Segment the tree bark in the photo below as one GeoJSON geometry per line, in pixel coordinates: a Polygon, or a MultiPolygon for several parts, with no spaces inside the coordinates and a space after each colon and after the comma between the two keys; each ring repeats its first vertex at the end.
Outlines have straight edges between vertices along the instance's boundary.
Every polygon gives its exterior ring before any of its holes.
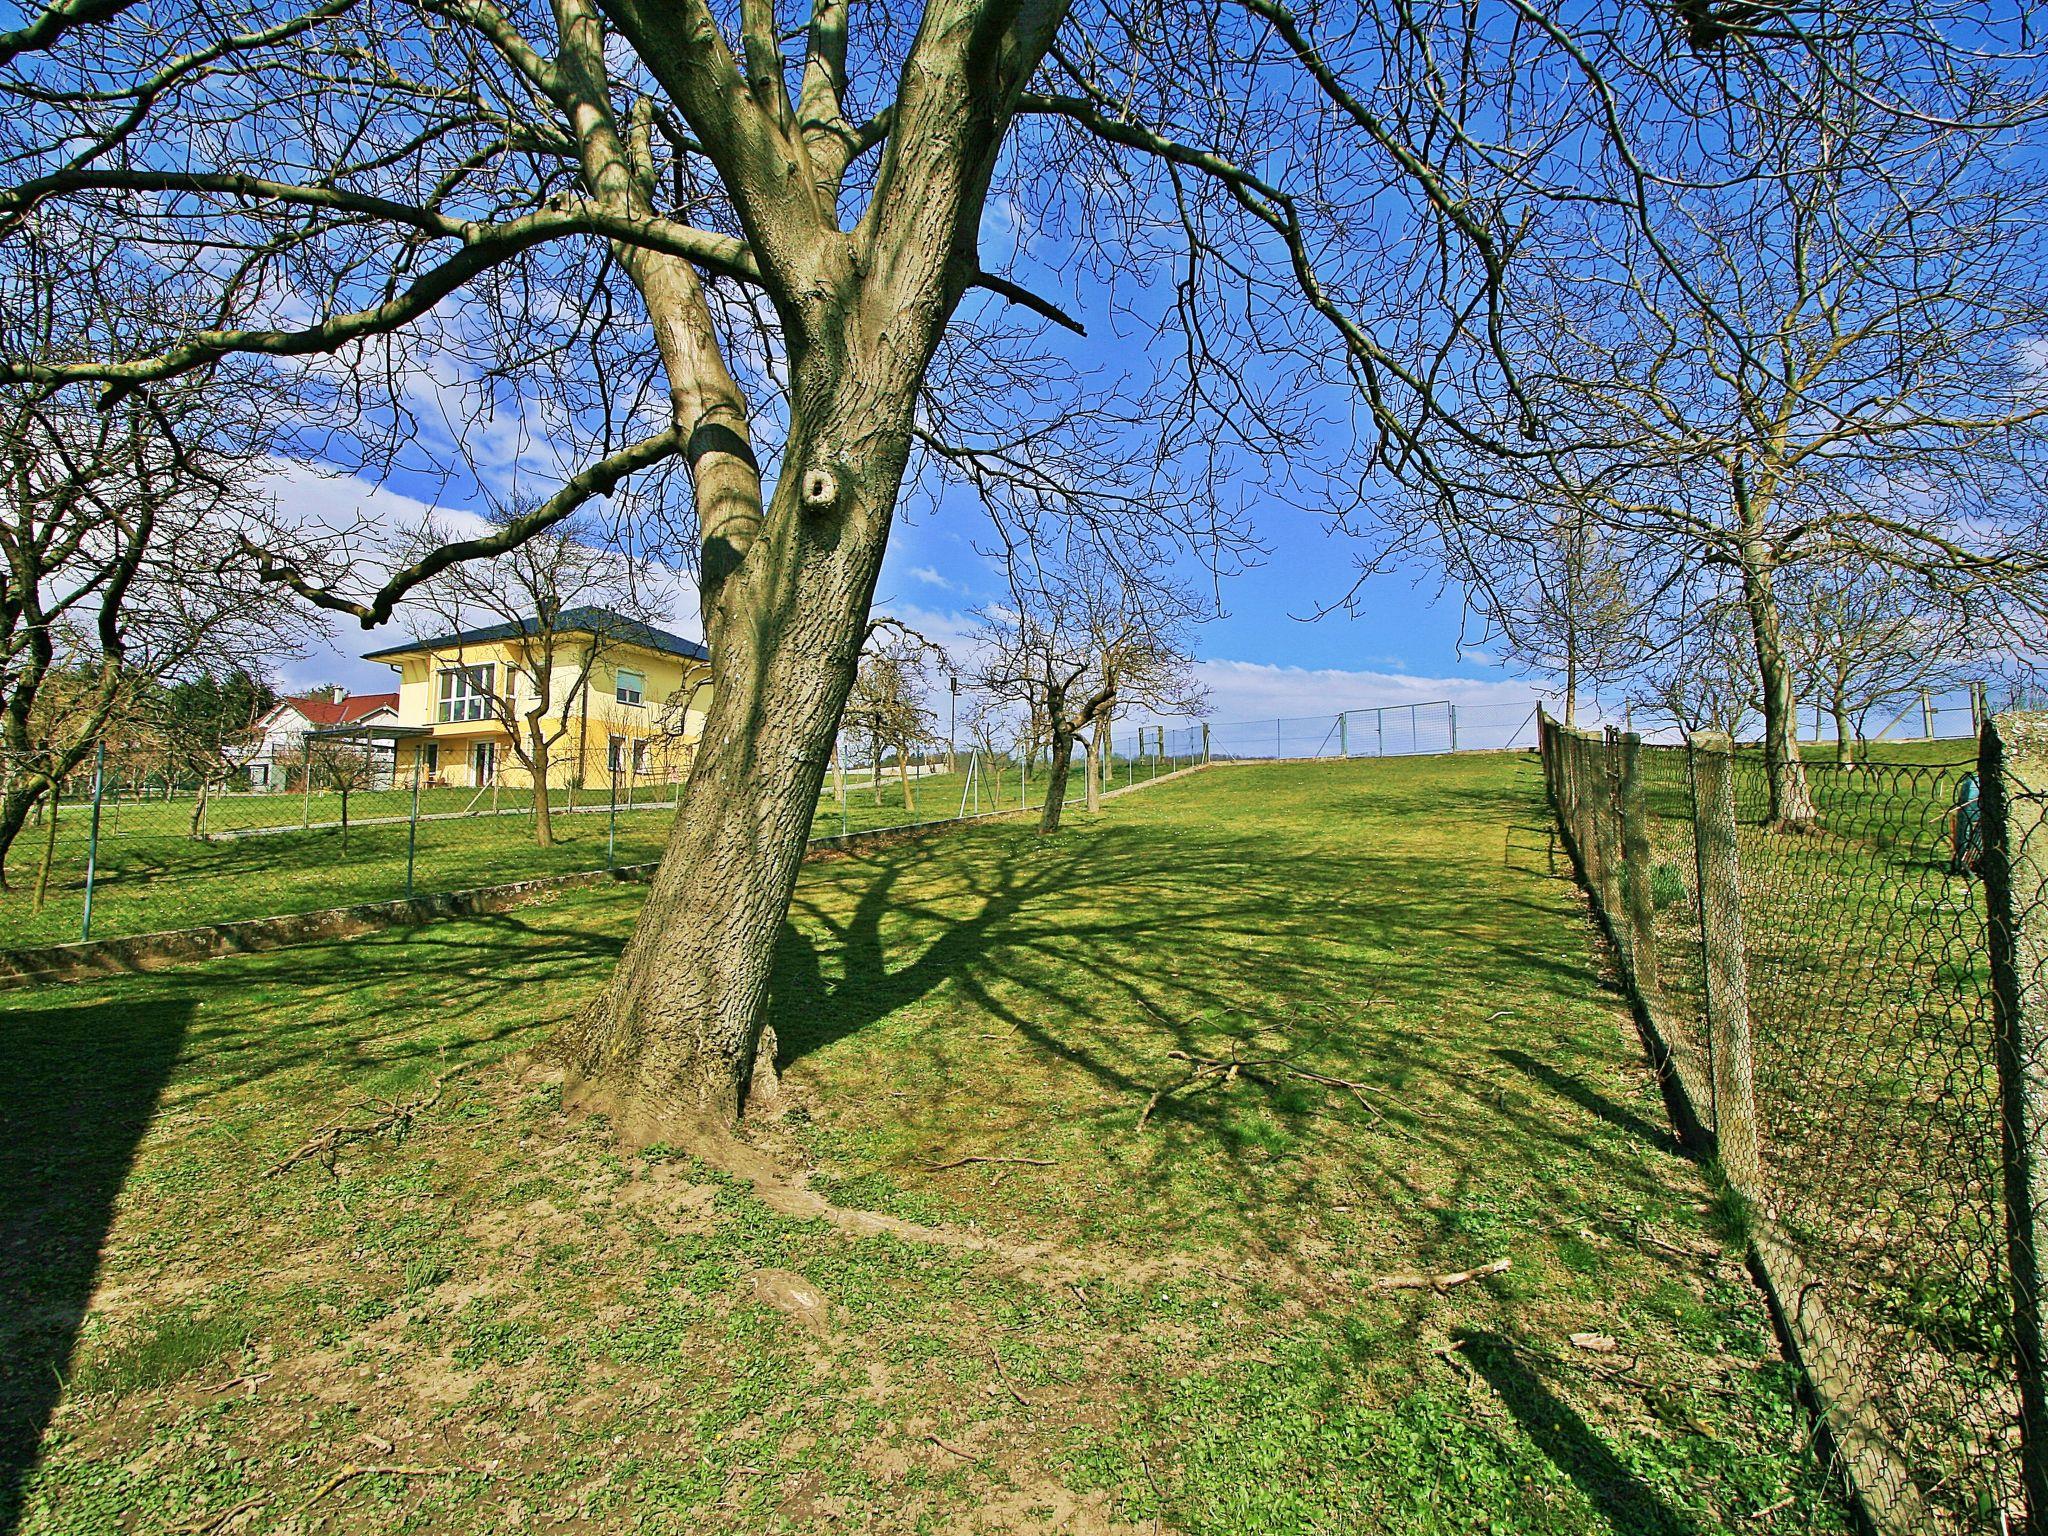
{"type": "Polygon", "coordinates": [[[208,798],[209,783],[207,777],[202,773],[198,780],[193,811],[189,822],[188,835],[195,840],[203,838],[203,829],[208,798]]]}
{"type": "Polygon", "coordinates": [[[1086,743],[1084,767],[1085,781],[1085,808],[1091,815],[1100,811],[1104,780],[1106,776],[1105,725],[1098,719],[1086,743]]]}
{"type": "Polygon", "coordinates": [[[45,841],[34,890],[33,910],[39,914],[45,906],[55,857],[58,834],[59,797],[53,793],[49,798],[45,813],[47,823],[45,841]]]}
{"type": "MultiPolygon", "coordinates": [[[[884,346],[853,367],[795,360],[790,447],[758,540],[724,580],[727,589],[707,611],[737,616],[712,630],[716,683],[685,799],[637,926],[606,991],[565,1036],[565,1102],[605,1112],[628,1143],[720,1131],[739,1115],[755,1075],[770,973],[862,639],[908,449],[914,380],[898,377],[905,360],[884,346]]],[[[908,359],[921,372],[922,351],[908,359]]]]}
{"type": "Polygon", "coordinates": [[[532,784],[535,841],[538,848],[549,848],[555,844],[549,787],[549,776],[551,753],[550,744],[538,722],[530,722],[529,768],[532,784]]]}
{"type": "Polygon", "coordinates": [[[1838,738],[1837,761],[1845,766],[1854,766],[1856,754],[1856,744],[1847,704],[1839,697],[1832,702],[1831,712],[1837,731],[1838,738]]]}
{"type": "Polygon", "coordinates": [[[1796,698],[1769,566],[1759,550],[1746,550],[1742,564],[1743,598],[1752,633],[1761,682],[1770,823],[1780,829],[1810,825],[1816,815],[1795,734],[1796,698]]]}
{"type": "Polygon", "coordinates": [[[1070,772],[1073,738],[1069,733],[1055,733],[1049,753],[1048,784],[1038,830],[1042,836],[1059,831],[1070,772]]]}

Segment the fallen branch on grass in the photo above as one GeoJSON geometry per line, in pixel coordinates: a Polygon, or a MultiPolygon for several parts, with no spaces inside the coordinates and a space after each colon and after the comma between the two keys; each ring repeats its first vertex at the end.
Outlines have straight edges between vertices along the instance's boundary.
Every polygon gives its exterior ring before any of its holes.
{"type": "Polygon", "coordinates": [[[925,1162],[924,1166],[933,1171],[946,1171],[970,1165],[1019,1165],[1041,1167],[1055,1166],[1054,1160],[1022,1157],[983,1155],[971,1155],[940,1163],[925,1162]]]}
{"type": "Polygon", "coordinates": [[[1512,1267],[1510,1258],[1503,1257],[1476,1268],[1443,1274],[1400,1273],[1380,1277],[1373,1282],[1373,1288],[1381,1290],[1429,1290],[1445,1292],[1480,1278],[1506,1272],[1512,1267]]]}
{"type": "Polygon", "coordinates": [[[438,1103],[450,1079],[467,1069],[460,1065],[436,1076],[428,1092],[409,1100],[364,1103],[355,1107],[376,1111],[369,1121],[354,1123],[337,1122],[321,1128],[302,1145],[265,1171],[264,1178],[273,1178],[302,1163],[316,1160],[332,1176],[337,1176],[337,1159],[344,1146],[390,1133],[396,1142],[403,1142],[417,1116],[438,1103]]]}
{"type": "Polygon", "coordinates": [[[1141,1134],[1162,1100],[1187,1088],[1213,1086],[1227,1086],[1241,1076],[1268,1086],[1277,1086],[1279,1079],[1293,1079],[1349,1092],[1370,1115],[1383,1122],[1385,1116],[1366,1098],[1367,1084],[1303,1068],[1284,1057],[1208,1058],[1175,1049],[1167,1053],[1168,1058],[1188,1063],[1190,1070],[1181,1080],[1155,1091],[1148,1100],[1135,1126],[1141,1134]]]}

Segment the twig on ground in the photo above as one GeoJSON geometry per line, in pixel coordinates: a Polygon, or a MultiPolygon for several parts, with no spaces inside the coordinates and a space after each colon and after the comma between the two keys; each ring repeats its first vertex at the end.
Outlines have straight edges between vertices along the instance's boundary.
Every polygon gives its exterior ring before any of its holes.
{"type": "Polygon", "coordinates": [[[972,1453],[951,1444],[935,1434],[928,1434],[926,1438],[941,1449],[963,1460],[976,1460],[972,1453]]]}
{"type": "Polygon", "coordinates": [[[1040,1406],[1023,1394],[1008,1375],[1001,1359],[999,1347],[992,1346],[991,1352],[998,1377],[1017,1403],[1028,1408],[1040,1406]]]}
{"type": "Polygon", "coordinates": [[[1135,1127],[1141,1133],[1164,1098],[1192,1087],[1228,1086],[1240,1076],[1274,1087],[1278,1078],[1289,1078],[1347,1091],[1375,1120],[1385,1122],[1385,1116],[1367,1097],[1368,1084],[1301,1067],[1285,1057],[1209,1058],[1178,1050],[1167,1051],[1168,1059],[1188,1063],[1190,1070],[1183,1078],[1154,1092],[1145,1104],[1135,1127]]]}
{"type": "Polygon", "coordinates": [[[185,1536],[208,1536],[227,1527],[240,1518],[261,1509],[269,1500],[269,1494],[256,1494],[215,1515],[205,1516],[173,1528],[185,1536]]]}
{"type": "MultiPolygon", "coordinates": [[[[402,1477],[453,1476],[464,1474],[466,1469],[456,1467],[391,1464],[351,1464],[330,1475],[292,1514],[301,1514],[348,1482],[364,1476],[379,1475],[402,1477]]],[[[267,1492],[255,1494],[216,1515],[205,1517],[176,1528],[186,1536],[209,1536],[269,1504],[274,1496],[267,1492]]]]}
{"type": "Polygon", "coordinates": [[[336,1122],[320,1129],[298,1148],[265,1171],[265,1179],[275,1177],[306,1161],[316,1161],[332,1176],[337,1176],[337,1160],[343,1147],[388,1133],[401,1143],[410,1132],[415,1118],[438,1103],[449,1080],[467,1069],[467,1064],[446,1070],[435,1078],[428,1092],[413,1099],[361,1104],[355,1107],[377,1111],[371,1120],[355,1123],[336,1122]]]}
{"type": "Polygon", "coordinates": [[[1793,1496],[1787,1495],[1779,1500],[1752,1513],[1745,1518],[1750,1521],[1759,1521],[1765,1519],[1790,1507],[1794,1502],[1793,1496]]]}
{"type": "Polygon", "coordinates": [[[1043,1167],[1055,1166],[1054,1161],[1049,1159],[988,1155],[968,1155],[943,1163],[926,1162],[923,1166],[932,1171],[946,1171],[970,1165],[992,1165],[1001,1164],[1043,1167]]]}
{"type": "Polygon", "coordinates": [[[351,1464],[332,1474],[298,1509],[301,1513],[349,1482],[365,1476],[432,1477],[463,1475],[466,1469],[456,1467],[395,1464],[351,1464]]]}
{"type": "Polygon", "coordinates": [[[1373,1282],[1373,1288],[1383,1290],[1429,1290],[1445,1292],[1477,1279],[1505,1272],[1511,1268],[1511,1259],[1503,1257],[1475,1268],[1443,1274],[1399,1273],[1380,1277],[1373,1282]]]}

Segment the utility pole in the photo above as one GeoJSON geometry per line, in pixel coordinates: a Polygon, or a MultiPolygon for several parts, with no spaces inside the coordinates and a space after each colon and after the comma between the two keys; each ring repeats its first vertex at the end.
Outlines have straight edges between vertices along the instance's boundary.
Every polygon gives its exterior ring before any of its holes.
{"type": "Polygon", "coordinates": [[[958,675],[950,675],[950,701],[947,769],[949,773],[957,771],[957,704],[960,689],[958,675]]]}

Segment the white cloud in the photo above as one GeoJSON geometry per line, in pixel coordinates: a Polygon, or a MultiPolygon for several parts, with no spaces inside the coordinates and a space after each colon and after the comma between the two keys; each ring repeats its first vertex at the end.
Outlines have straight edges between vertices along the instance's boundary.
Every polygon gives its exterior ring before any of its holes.
{"type": "Polygon", "coordinates": [[[964,584],[951,580],[929,565],[921,565],[912,568],[908,573],[911,578],[921,583],[951,593],[965,596],[969,590],[964,584]]]}

